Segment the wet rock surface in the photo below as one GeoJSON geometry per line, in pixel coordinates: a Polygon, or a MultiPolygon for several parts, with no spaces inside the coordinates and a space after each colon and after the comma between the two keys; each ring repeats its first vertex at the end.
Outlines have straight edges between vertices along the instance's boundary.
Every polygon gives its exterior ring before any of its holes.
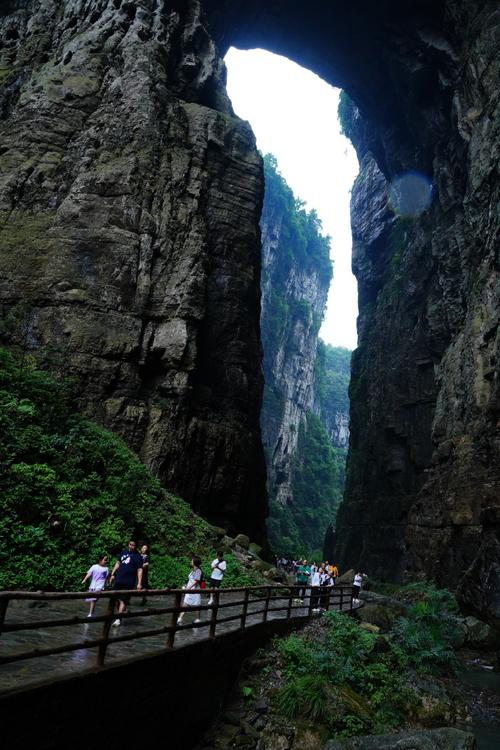
{"type": "Polygon", "coordinates": [[[16,307],[20,328],[11,336],[31,351],[51,350],[59,370],[78,376],[83,409],[125,437],[170,489],[176,490],[215,523],[262,540],[266,513],[265,472],[259,424],[262,385],[259,316],[261,165],[249,127],[234,117],[224,90],[224,72],[220,57],[230,44],[264,47],[284,54],[347,90],[359,108],[351,127],[364,170],[354,189],[354,264],[360,287],[359,347],[353,359],[350,455],[346,504],[339,516],[333,557],[388,578],[437,576],[441,584],[460,587],[461,601],[483,620],[498,626],[500,601],[498,379],[498,146],[499,142],[498,11],[496,3],[461,0],[415,3],[319,3],[204,0],[210,34],[196,0],[99,1],[9,0],[0,13],[1,256],[0,298],[4,315],[16,307]],[[415,219],[396,219],[386,208],[386,184],[415,169],[433,183],[433,204],[415,219]]]}
{"type": "Polygon", "coordinates": [[[86,412],[122,435],[169,488],[184,496],[203,515],[235,532],[241,530],[262,541],[265,512],[265,470],[258,423],[263,378],[260,373],[259,308],[260,247],[258,226],[262,189],[262,169],[250,126],[234,116],[224,88],[225,70],[201,17],[199,3],[90,1],[9,3],[9,14],[0,16],[1,154],[0,201],[0,298],[3,314],[17,310],[20,323],[11,338],[48,357],[54,369],[79,379],[82,406],[86,412]]]}
{"type": "Polygon", "coordinates": [[[405,750],[474,750],[476,746],[474,738],[471,734],[452,728],[441,728],[436,730],[408,732],[393,735],[367,736],[338,741],[336,740],[330,741],[324,746],[324,750],[401,750],[405,747],[405,750]]]}

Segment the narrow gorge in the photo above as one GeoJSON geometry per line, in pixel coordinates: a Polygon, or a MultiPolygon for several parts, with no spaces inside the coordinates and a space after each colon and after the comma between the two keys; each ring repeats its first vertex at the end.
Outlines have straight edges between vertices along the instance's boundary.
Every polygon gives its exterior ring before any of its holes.
{"type": "MultiPolygon", "coordinates": [[[[261,219],[264,182],[262,164],[250,126],[235,116],[225,89],[224,54],[230,46],[264,48],[287,56],[345,91],[344,128],[355,145],[362,168],[352,199],[353,264],[359,283],[359,343],[352,362],[350,439],[345,500],[339,510],[332,552],[343,565],[360,564],[374,576],[394,580],[429,578],[457,589],[462,605],[497,627],[500,623],[500,463],[498,365],[499,141],[498,4],[487,0],[422,0],[370,2],[200,0],[6,0],[0,8],[0,303],[4,320],[3,338],[49,367],[76,380],[81,410],[125,439],[168,490],[176,492],[213,523],[264,542],[267,507],[265,458],[259,420],[264,387],[260,323],[261,219]],[[406,205],[404,180],[417,173],[432,188],[418,211],[406,205]]],[[[311,390],[300,406],[328,421],[311,390]]],[[[279,483],[279,461],[272,479],[277,497],[289,496],[286,483],[279,483]]],[[[317,325],[313,310],[307,310],[309,325],[317,325]]]]}
{"type": "Polygon", "coordinates": [[[321,557],[323,540],[327,526],[333,522],[343,493],[349,413],[347,391],[350,367],[350,351],[329,347],[319,337],[319,330],[324,317],[332,270],[329,238],[324,236],[316,213],[305,209],[281,176],[275,158],[268,154],[264,159],[265,193],[261,223],[262,237],[262,308],[261,323],[264,358],[265,389],[261,417],[261,427],[267,467],[270,514],[267,525],[270,544],[274,551],[291,559],[298,556],[321,557]]]}

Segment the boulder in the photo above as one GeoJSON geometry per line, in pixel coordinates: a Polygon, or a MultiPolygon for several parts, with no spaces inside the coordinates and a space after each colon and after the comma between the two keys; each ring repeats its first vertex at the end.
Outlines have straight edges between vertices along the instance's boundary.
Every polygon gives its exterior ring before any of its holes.
{"type": "Polygon", "coordinates": [[[486,623],[474,617],[470,616],[465,618],[464,622],[465,628],[465,644],[467,647],[481,649],[498,649],[500,646],[500,632],[496,630],[486,623]]]}
{"type": "Polygon", "coordinates": [[[249,544],[249,550],[248,550],[250,554],[256,557],[260,557],[263,548],[259,545],[253,542],[249,544]]]}
{"type": "Polygon", "coordinates": [[[250,546],[250,540],[248,536],[240,533],[236,536],[234,540],[235,544],[243,548],[244,549],[248,550],[250,546]]]}
{"type": "Polygon", "coordinates": [[[354,579],[355,573],[354,569],[350,569],[347,571],[338,578],[338,583],[348,584],[352,584],[352,583],[354,579]]]}
{"type": "Polygon", "coordinates": [[[214,534],[218,541],[224,539],[227,535],[227,530],[221,527],[213,525],[210,525],[210,529],[214,534]]]}
{"type": "Polygon", "coordinates": [[[250,564],[250,568],[260,571],[264,571],[275,570],[272,565],[262,560],[253,560],[250,564]]]}
{"type": "Polygon", "coordinates": [[[411,718],[420,726],[429,728],[468,723],[471,719],[469,711],[463,699],[452,690],[441,683],[425,679],[415,679],[412,683],[412,689],[417,699],[411,711],[411,718]]]}
{"type": "Polygon", "coordinates": [[[405,611],[405,608],[388,607],[384,604],[376,604],[366,603],[362,610],[358,615],[358,618],[364,622],[369,623],[375,626],[379,629],[386,631],[390,629],[398,617],[403,615],[405,611]]]}
{"type": "Polygon", "coordinates": [[[292,750],[322,750],[324,739],[321,738],[321,733],[309,727],[298,727],[296,731],[292,747],[292,750]]]}
{"type": "Polygon", "coordinates": [[[380,627],[369,622],[364,622],[363,620],[360,624],[360,627],[372,633],[376,634],[380,633],[381,628],[380,627]]]}
{"type": "Polygon", "coordinates": [[[476,746],[475,738],[472,734],[453,728],[446,727],[430,730],[403,732],[398,734],[372,735],[351,738],[343,740],[329,740],[322,750],[475,750],[476,746]]]}

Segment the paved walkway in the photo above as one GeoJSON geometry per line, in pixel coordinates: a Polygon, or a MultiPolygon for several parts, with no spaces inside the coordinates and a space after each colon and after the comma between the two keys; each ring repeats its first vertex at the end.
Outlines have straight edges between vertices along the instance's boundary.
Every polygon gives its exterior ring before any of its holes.
{"type": "MultiPolygon", "coordinates": [[[[0,666],[0,693],[35,685],[40,682],[89,669],[95,667],[97,648],[78,650],[62,654],[30,659],[0,666]]],[[[94,640],[101,636],[102,622],[76,625],[0,634],[0,655],[4,656],[29,651],[38,648],[50,648],[85,640],[94,640]]],[[[48,602],[10,602],[5,623],[35,621],[85,615],[87,605],[83,602],[71,600],[48,602]]],[[[111,640],[106,656],[106,666],[134,657],[150,655],[165,650],[166,634],[113,644],[111,640]]],[[[139,632],[169,625],[171,620],[171,614],[142,617],[125,620],[120,627],[111,629],[110,637],[131,632],[139,632]]],[[[201,615],[203,624],[198,628],[176,632],[174,648],[179,648],[208,637],[210,610],[205,610],[201,615]]],[[[131,610],[138,609],[172,606],[175,599],[168,597],[149,597],[146,607],[133,604],[131,610]]],[[[251,613],[262,608],[262,603],[249,602],[246,628],[262,622],[262,613],[256,615],[251,613]]],[[[286,610],[273,613],[273,607],[283,607],[288,598],[272,600],[267,619],[286,619],[286,610]]],[[[239,619],[217,625],[217,636],[239,629],[239,619]]],[[[219,618],[240,614],[242,605],[219,609],[219,618]]],[[[307,599],[303,606],[295,605],[291,616],[308,618],[307,599]]],[[[241,599],[241,594],[221,593],[221,603],[241,599]]],[[[97,604],[96,615],[105,614],[107,602],[102,601],[97,604]]],[[[185,616],[185,623],[190,622],[194,616],[190,613],[185,616]]],[[[349,602],[342,609],[349,611],[349,602]]]]}

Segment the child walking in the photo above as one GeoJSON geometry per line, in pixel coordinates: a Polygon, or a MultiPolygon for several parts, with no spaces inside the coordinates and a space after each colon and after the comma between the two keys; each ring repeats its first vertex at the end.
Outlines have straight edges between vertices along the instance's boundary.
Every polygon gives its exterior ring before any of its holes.
{"type": "MultiPolygon", "coordinates": [[[[101,591],[104,589],[109,572],[107,565],[108,559],[107,555],[99,555],[97,564],[92,565],[86,574],[82,582],[83,585],[90,577],[89,591],[101,591]]],[[[85,601],[90,603],[88,617],[92,617],[95,609],[97,598],[87,598],[85,601]]]]}
{"type": "MultiPolygon", "coordinates": [[[[189,592],[184,595],[184,606],[188,606],[194,608],[199,608],[201,604],[200,583],[202,578],[201,563],[201,559],[196,556],[192,558],[191,565],[191,569],[185,589],[189,592]]],[[[195,612],[195,618],[194,623],[198,623],[201,621],[200,616],[200,610],[195,612]]],[[[178,625],[182,625],[185,612],[182,612],[178,618],[177,623],[178,625]]]]}

